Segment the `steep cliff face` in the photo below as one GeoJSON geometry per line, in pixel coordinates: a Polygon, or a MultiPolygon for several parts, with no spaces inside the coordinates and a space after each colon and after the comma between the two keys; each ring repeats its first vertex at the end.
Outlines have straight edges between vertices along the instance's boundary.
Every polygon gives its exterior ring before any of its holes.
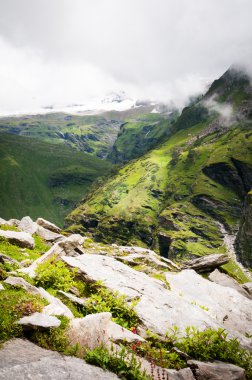
{"type": "Polygon", "coordinates": [[[238,255],[240,260],[244,265],[248,267],[252,267],[252,191],[250,191],[247,196],[244,206],[243,214],[241,220],[240,226],[236,241],[236,247],[238,255]]]}

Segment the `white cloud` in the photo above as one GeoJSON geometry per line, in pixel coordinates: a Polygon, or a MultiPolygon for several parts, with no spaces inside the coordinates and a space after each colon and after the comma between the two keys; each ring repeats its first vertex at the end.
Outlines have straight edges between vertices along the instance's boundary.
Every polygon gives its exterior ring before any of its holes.
{"type": "Polygon", "coordinates": [[[0,81],[0,112],[31,109],[52,103],[54,104],[84,102],[92,96],[101,96],[111,91],[125,90],[132,97],[150,98],[167,102],[174,100],[180,107],[189,96],[204,90],[206,79],[212,80],[219,76],[233,63],[244,63],[252,70],[252,0],[86,0],[9,0],[0,2],[1,19],[0,24],[0,81]]]}

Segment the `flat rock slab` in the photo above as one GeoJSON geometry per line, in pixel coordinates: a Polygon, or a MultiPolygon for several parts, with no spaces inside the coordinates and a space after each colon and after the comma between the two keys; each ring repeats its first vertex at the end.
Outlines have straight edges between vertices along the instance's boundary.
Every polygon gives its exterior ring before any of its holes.
{"type": "Polygon", "coordinates": [[[35,380],[114,380],[119,379],[116,375],[110,372],[104,371],[97,367],[89,365],[83,360],[72,357],[60,355],[59,353],[43,349],[26,340],[19,339],[15,339],[6,343],[0,353],[0,380],[26,380],[28,379],[35,380]]]}
{"type": "Polygon", "coordinates": [[[32,249],[35,247],[35,243],[33,237],[28,233],[24,232],[8,231],[0,230],[0,236],[6,238],[9,242],[17,245],[21,247],[32,249]]]}
{"type": "Polygon", "coordinates": [[[55,297],[50,294],[44,289],[40,287],[38,290],[41,297],[45,299],[49,302],[49,305],[45,306],[43,310],[43,313],[50,316],[51,315],[64,316],[70,319],[74,318],[73,314],[72,313],[68,307],[60,300],[56,297],[55,297]]]}
{"type": "Polygon", "coordinates": [[[186,268],[193,269],[199,273],[209,272],[210,271],[228,262],[229,260],[228,256],[227,256],[223,254],[210,254],[212,255],[208,255],[186,262],[185,264],[186,268]]]}
{"type": "MultiPolygon", "coordinates": [[[[197,306],[199,310],[203,309],[207,315],[220,324],[234,335],[241,339],[241,335],[249,334],[249,337],[252,333],[252,301],[246,298],[235,290],[231,288],[220,285],[210,281],[202,277],[193,270],[184,270],[178,273],[166,273],[166,278],[170,285],[172,291],[179,297],[197,306]]],[[[251,340],[247,339],[246,342],[252,344],[251,340]]]]}
{"type": "Polygon", "coordinates": [[[226,274],[225,273],[221,273],[218,269],[216,269],[208,276],[209,280],[223,286],[232,288],[234,289],[247,298],[251,299],[248,293],[244,288],[240,286],[238,282],[226,274]]]}
{"type": "Polygon", "coordinates": [[[135,309],[144,326],[153,332],[164,336],[169,329],[176,325],[183,331],[188,326],[194,326],[203,329],[208,327],[215,328],[221,327],[219,323],[197,306],[192,304],[187,300],[180,297],[174,292],[167,290],[164,284],[159,282],[143,273],[137,271],[111,257],[92,254],[86,254],[76,257],[63,256],[62,260],[70,266],[78,268],[81,276],[88,281],[103,281],[104,286],[110,289],[126,296],[130,299],[138,299],[139,301],[135,309]]]}
{"type": "Polygon", "coordinates": [[[38,226],[37,231],[36,230],[37,235],[48,242],[53,242],[58,240],[64,238],[64,236],[58,233],[56,233],[41,226],[38,226]]]}
{"type": "Polygon", "coordinates": [[[54,328],[59,327],[61,323],[60,320],[53,316],[49,316],[45,314],[37,312],[29,316],[26,316],[20,319],[17,323],[22,325],[28,328],[36,329],[37,328],[54,328]]]}
{"type": "Polygon", "coordinates": [[[237,366],[229,363],[217,362],[202,362],[194,360],[187,361],[187,363],[191,368],[197,380],[246,380],[245,373],[244,369],[237,366]]]}

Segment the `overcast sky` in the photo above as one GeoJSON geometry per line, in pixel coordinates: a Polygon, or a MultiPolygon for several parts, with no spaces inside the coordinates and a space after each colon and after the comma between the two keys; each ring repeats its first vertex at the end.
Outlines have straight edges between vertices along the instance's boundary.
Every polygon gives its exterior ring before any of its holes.
{"type": "Polygon", "coordinates": [[[167,102],[173,100],[181,106],[189,96],[204,90],[204,85],[210,80],[217,78],[233,63],[252,64],[252,0],[0,0],[0,113],[23,112],[52,104],[84,103],[91,97],[102,96],[112,91],[124,90],[131,97],[150,98],[167,102]]]}

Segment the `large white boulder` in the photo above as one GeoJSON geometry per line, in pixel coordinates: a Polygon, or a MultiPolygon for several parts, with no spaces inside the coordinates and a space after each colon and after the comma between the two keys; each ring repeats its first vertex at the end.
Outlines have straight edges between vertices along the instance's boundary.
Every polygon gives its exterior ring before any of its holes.
{"type": "Polygon", "coordinates": [[[28,216],[22,218],[18,225],[18,227],[21,231],[29,233],[32,235],[37,232],[38,227],[37,223],[33,222],[33,220],[28,216]]]}

